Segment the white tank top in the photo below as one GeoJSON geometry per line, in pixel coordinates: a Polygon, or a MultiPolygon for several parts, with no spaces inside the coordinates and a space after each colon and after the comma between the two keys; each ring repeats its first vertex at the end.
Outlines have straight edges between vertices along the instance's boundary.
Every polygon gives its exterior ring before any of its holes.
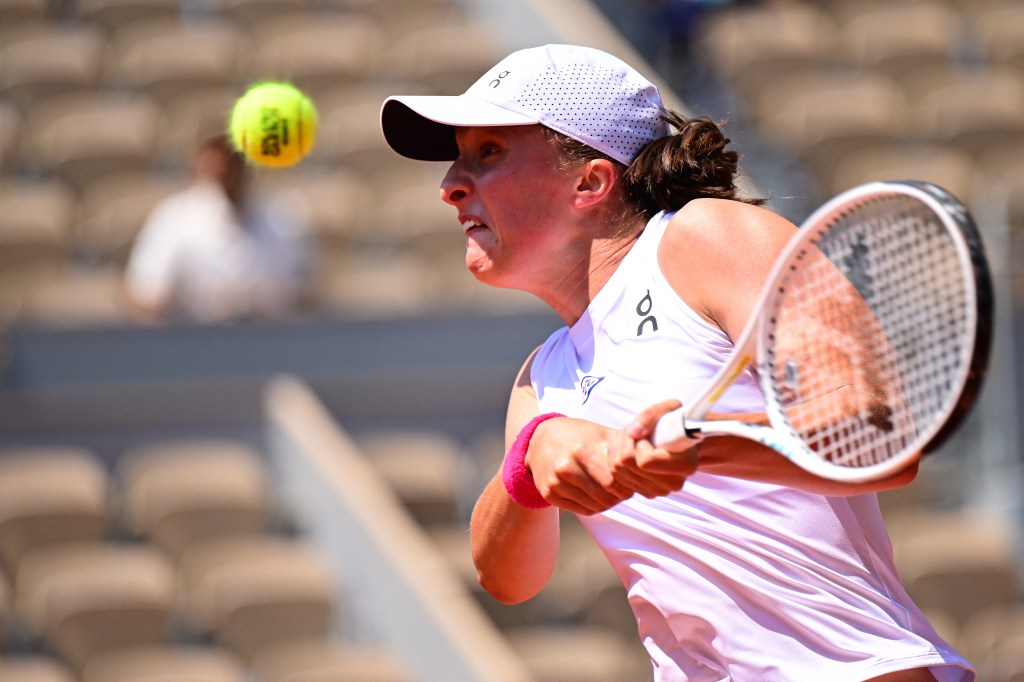
{"type": "MultiPolygon", "coordinates": [[[[874,494],[851,497],[827,497],[762,483],[697,473],[675,494],[651,500],[638,495],[604,513],[580,519],[608,557],[625,586],[658,682],[734,680],[738,682],[859,681],[896,670],[928,666],[941,682],[967,682],[975,679],[969,665],[933,630],[906,593],[894,569],[890,542],[874,494]]],[[[655,215],[634,247],[576,325],[554,332],[534,358],[531,377],[542,412],[555,411],[614,427],[624,427],[639,410],[665,398],[692,399],[731,352],[731,340],[681,302],[657,266],[657,247],[672,214],[655,215]]],[[[760,411],[764,406],[755,375],[747,371],[714,407],[716,412],[760,411]]]]}

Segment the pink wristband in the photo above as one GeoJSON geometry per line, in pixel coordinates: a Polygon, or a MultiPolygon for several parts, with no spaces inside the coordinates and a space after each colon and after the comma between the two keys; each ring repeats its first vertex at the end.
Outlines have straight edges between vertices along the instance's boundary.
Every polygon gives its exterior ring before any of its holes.
{"type": "Polygon", "coordinates": [[[525,464],[525,460],[530,440],[539,424],[551,418],[566,416],[558,413],[547,413],[539,415],[526,424],[520,432],[504,459],[502,473],[503,482],[512,500],[524,507],[531,509],[538,509],[545,508],[551,505],[541,495],[535,484],[531,473],[525,464]]]}

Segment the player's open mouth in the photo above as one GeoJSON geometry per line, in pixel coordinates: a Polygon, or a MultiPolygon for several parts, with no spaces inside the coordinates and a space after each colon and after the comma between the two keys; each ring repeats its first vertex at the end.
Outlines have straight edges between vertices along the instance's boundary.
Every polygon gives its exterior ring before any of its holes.
{"type": "Polygon", "coordinates": [[[462,219],[461,224],[465,233],[469,233],[472,229],[480,227],[486,227],[484,224],[477,220],[472,218],[462,219]]]}

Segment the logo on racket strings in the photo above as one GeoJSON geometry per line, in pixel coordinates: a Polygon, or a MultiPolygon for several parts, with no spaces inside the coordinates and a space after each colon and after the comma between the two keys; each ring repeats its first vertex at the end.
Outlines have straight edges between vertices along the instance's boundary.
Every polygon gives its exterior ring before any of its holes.
{"type": "Polygon", "coordinates": [[[869,248],[865,243],[865,236],[861,234],[856,236],[856,241],[852,244],[850,254],[840,259],[845,270],[845,275],[858,292],[866,301],[871,299],[874,295],[874,277],[868,272],[869,262],[868,256],[869,248]]]}

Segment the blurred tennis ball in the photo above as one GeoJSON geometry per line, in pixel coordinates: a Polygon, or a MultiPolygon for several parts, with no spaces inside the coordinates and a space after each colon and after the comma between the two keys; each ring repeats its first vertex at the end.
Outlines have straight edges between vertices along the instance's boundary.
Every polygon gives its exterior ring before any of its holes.
{"type": "Polygon", "coordinates": [[[295,164],[311,151],[316,137],[318,118],[314,104],[301,90],[288,83],[271,81],[253,84],[235,103],[232,110],[229,126],[230,137],[235,148],[256,164],[273,167],[286,167],[295,164]]]}

